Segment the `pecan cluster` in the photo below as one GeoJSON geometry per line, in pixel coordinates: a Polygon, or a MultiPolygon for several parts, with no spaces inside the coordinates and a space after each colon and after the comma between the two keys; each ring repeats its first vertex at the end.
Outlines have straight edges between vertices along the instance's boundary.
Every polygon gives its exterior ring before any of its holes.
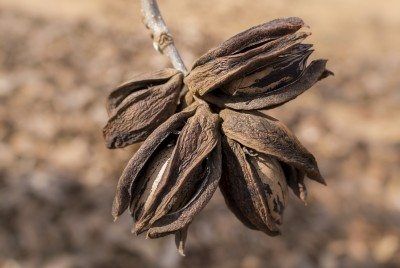
{"type": "Polygon", "coordinates": [[[301,43],[310,34],[301,30],[305,24],[300,18],[287,18],[272,21],[249,29],[234,36],[200,57],[186,76],[174,69],[167,69],[139,76],[112,91],[108,99],[109,120],[103,131],[107,146],[111,148],[121,148],[134,143],[144,141],[126,166],[118,183],[112,211],[115,219],[128,209],[134,221],[133,230],[137,235],[146,231],[149,238],[156,238],[174,233],[179,251],[183,252],[188,227],[194,218],[206,205],[219,186],[228,207],[244,225],[272,236],[280,234],[279,227],[283,221],[283,213],[287,203],[288,189],[305,202],[307,191],[304,182],[305,176],[320,183],[325,184],[313,155],[304,148],[292,132],[278,120],[267,115],[261,111],[279,106],[295,98],[320,80],[332,74],[326,67],[326,60],[316,60],[307,65],[307,60],[313,51],[311,45],[301,43]],[[187,87],[186,96],[181,96],[187,87]]]}

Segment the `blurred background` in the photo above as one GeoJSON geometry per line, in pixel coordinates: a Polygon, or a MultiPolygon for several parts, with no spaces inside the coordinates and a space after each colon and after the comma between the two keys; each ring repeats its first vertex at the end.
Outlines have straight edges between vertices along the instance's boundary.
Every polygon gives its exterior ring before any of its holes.
{"type": "Polygon", "coordinates": [[[306,147],[313,152],[328,183],[328,188],[308,182],[310,204],[306,207],[292,197],[286,212],[282,236],[273,238],[245,228],[227,209],[218,190],[210,203],[191,225],[185,259],[176,253],[173,237],[150,241],[130,234],[130,219],[126,215],[114,224],[110,212],[116,183],[123,168],[135,150],[135,146],[120,150],[106,150],[100,131],[106,122],[105,97],[112,87],[136,74],[169,66],[168,60],[153,50],[149,34],[141,24],[139,0],[0,0],[0,267],[260,267],[400,267],[400,1],[314,0],[245,1],[213,0],[160,0],[160,7],[188,67],[201,54],[231,36],[254,25],[279,17],[298,16],[304,19],[314,33],[308,41],[315,44],[315,57],[329,59],[328,67],[337,75],[323,81],[297,99],[268,113],[289,125],[306,147]]]}

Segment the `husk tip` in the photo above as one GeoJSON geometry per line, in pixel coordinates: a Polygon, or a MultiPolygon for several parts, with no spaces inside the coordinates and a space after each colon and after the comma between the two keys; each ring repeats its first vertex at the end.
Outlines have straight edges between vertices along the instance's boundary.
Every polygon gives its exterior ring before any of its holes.
{"type": "Polygon", "coordinates": [[[118,208],[116,206],[115,201],[112,208],[111,214],[113,218],[113,222],[116,222],[118,219],[120,215],[120,213],[118,213],[118,208]]]}
{"type": "Polygon", "coordinates": [[[182,257],[186,257],[185,253],[183,248],[178,248],[178,252],[182,257]]]}
{"type": "MultiPolygon", "coordinates": [[[[135,234],[138,235],[139,235],[146,231],[146,225],[141,222],[136,222],[133,227],[132,229],[133,229],[135,234]]],[[[147,233],[146,238],[147,239],[149,235],[149,233],[147,233]]]]}

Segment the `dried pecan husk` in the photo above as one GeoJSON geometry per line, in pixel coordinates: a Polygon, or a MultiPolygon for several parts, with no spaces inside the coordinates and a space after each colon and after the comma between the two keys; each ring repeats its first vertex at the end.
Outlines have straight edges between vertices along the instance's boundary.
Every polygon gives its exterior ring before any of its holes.
{"type": "Polygon", "coordinates": [[[244,95],[232,96],[228,95],[222,91],[217,90],[203,96],[206,101],[222,108],[229,108],[237,110],[250,110],[271,109],[279,106],[295,98],[310,88],[317,82],[331,74],[326,69],[327,60],[317,60],[310,63],[301,76],[294,82],[269,92],[252,95],[244,95]]]}
{"type": "MultiPolygon", "coordinates": [[[[188,196],[190,199],[185,199],[185,202],[181,203],[180,206],[162,216],[159,219],[155,220],[148,232],[148,237],[152,238],[156,238],[170,234],[182,229],[190,224],[194,216],[198,214],[205,206],[211,198],[218,186],[221,175],[221,149],[220,140],[214,149],[204,162],[205,168],[203,172],[195,183],[189,181],[192,194],[188,196]]],[[[191,179],[194,180],[195,176],[191,179]]]]}
{"type": "Polygon", "coordinates": [[[251,48],[286,35],[291,34],[296,32],[304,26],[304,23],[302,19],[295,17],[291,17],[289,18],[281,18],[270,21],[260,25],[254,26],[232,37],[221,44],[217,47],[209,51],[198,59],[194,64],[192,69],[199,66],[221,57],[237,54],[251,48]]]}
{"type": "Polygon", "coordinates": [[[208,52],[195,63],[190,73],[185,78],[185,82],[189,89],[209,102],[221,107],[226,107],[243,110],[249,110],[273,108],[295,98],[309,88],[319,80],[333,73],[325,69],[326,60],[319,60],[312,62],[308,68],[306,62],[312,52],[311,45],[300,44],[310,33],[299,31],[305,24],[300,18],[285,18],[276,20],[254,27],[235,36],[223,43],[215,49],[208,52]]]}
{"type": "Polygon", "coordinates": [[[155,238],[173,233],[177,234],[178,250],[183,251],[187,228],[193,219],[207,203],[218,186],[221,172],[221,157],[219,125],[219,116],[212,113],[205,103],[200,104],[196,102],[182,111],[172,116],[168,119],[147,138],[138,151],[129,162],[119,181],[113,207],[113,216],[118,218],[129,206],[135,221],[133,231],[138,234],[144,231],[148,231],[148,237],[155,238]]]}
{"type": "Polygon", "coordinates": [[[164,142],[164,147],[168,146],[174,138],[173,135],[180,129],[184,127],[186,120],[195,114],[198,105],[193,104],[180,112],[171,116],[153,132],[149,136],[142,144],[137,151],[129,161],[122,174],[119,179],[114,199],[112,210],[112,214],[116,220],[130,205],[136,206],[137,199],[143,187],[143,181],[138,178],[140,172],[144,169],[145,165],[160,146],[164,142]]]}
{"type": "Polygon", "coordinates": [[[280,234],[278,226],[282,224],[283,212],[287,202],[287,187],[284,173],[279,163],[274,157],[259,153],[253,153],[246,147],[231,139],[225,137],[222,142],[223,146],[223,170],[220,185],[220,189],[228,206],[238,219],[249,228],[262,231],[270,236],[274,236],[280,234]]]}
{"type": "Polygon", "coordinates": [[[106,125],[103,129],[103,134],[108,148],[121,148],[134,143],[142,141],[148,137],[151,132],[175,112],[179,99],[180,92],[183,86],[183,74],[175,69],[166,69],[140,75],[118,87],[110,93],[107,103],[107,108],[109,115],[109,119],[106,125]]]}
{"type": "Polygon", "coordinates": [[[207,182],[208,175],[216,170],[210,170],[210,156],[219,142],[219,133],[218,128],[219,122],[219,118],[216,114],[212,114],[208,107],[204,105],[200,105],[197,109],[195,115],[189,119],[180,132],[169,162],[165,171],[151,198],[151,206],[148,210],[143,212],[143,216],[136,222],[137,228],[137,232],[147,229],[153,223],[164,216],[169,212],[179,211],[193,196],[202,183],[207,182]]]}
{"type": "Polygon", "coordinates": [[[257,152],[275,157],[280,161],[294,167],[307,175],[311,179],[323,184],[326,184],[321,175],[316,161],[313,155],[302,145],[291,131],[284,125],[276,119],[256,111],[253,112],[245,111],[240,112],[228,109],[224,109],[220,113],[221,118],[223,119],[222,128],[224,134],[229,138],[236,141],[245,146],[257,152]]]}
{"type": "Polygon", "coordinates": [[[229,83],[221,87],[222,91],[231,96],[251,96],[274,91],[275,90],[294,81],[301,75],[305,68],[307,60],[313,51],[311,49],[312,45],[296,44],[287,52],[273,58],[264,65],[240,78],[241,79],[236,79],[229,83]]]}
{"type": "Polygon", "coordinates": [[[140,180],[139,174],[144,168],[146,163],[148,162],[152,155],[156,154],[158,149],[163,142],[165,147],[170,144],[171,140],[168,140],[168,137],[174,139],[173,135],[175,135],[176,131],[184,127],[187,119],[194,115],[197,108],[197,104],[193,104],[182,111],[171,116],[152,133],[149,136],[129,161],[122,174],[118,182],[118,183],[112,209],[112,214],[115,219],[119,216],[132,204],[132,206],[136,206],[137,199],[141,191],[146,180],[140,180]]]}

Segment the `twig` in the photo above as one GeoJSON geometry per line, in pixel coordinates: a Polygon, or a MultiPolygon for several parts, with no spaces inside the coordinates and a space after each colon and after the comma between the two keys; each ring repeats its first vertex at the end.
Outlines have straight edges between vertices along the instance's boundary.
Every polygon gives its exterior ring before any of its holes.
{"type": "Polygon", "coordinates": [[[156,0],[141,0],[143,20],[143,22],[147,28],[151,31],[153,40],[153,45],[156,50],[163,54],[168,56],[174,68],[186,74],[187,70],[177,49],[174,44],[173,38],[172,37],[162,17],[156,0]]]}

